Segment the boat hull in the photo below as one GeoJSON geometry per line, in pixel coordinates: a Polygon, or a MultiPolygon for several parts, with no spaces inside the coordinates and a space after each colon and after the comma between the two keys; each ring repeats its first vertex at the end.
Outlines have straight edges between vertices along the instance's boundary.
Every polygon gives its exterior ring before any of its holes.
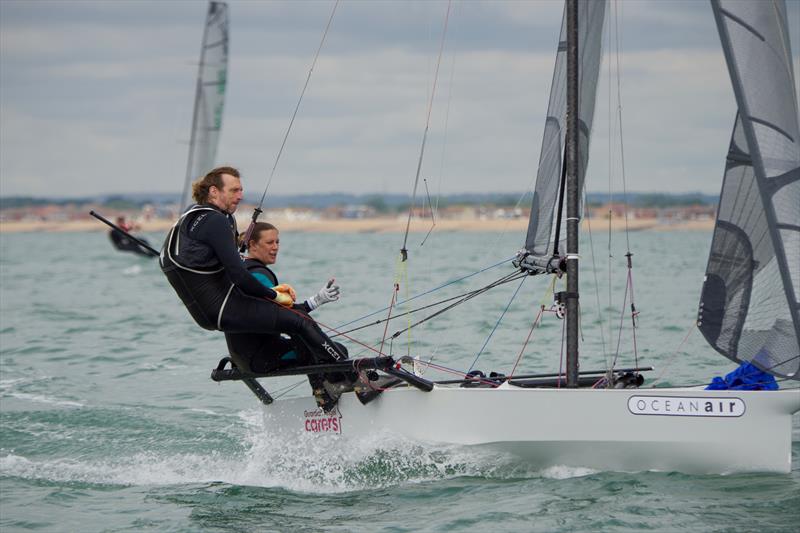
{"type": "Polygon", "coordinates": [[[317,408],[312,398],[298,398],[279,401],[265,407],[266,425],[274,431],[331,434],[353,439],[378,431],[424,442],[486,447],[510,454],[535,465],[544,467],[560,465],[619,471],[655,470],[694,473],[721,473],[755,471],[790,472],[791,466],[792,414],[800,411],[800,390],[768,391],[709,391],[688,388],[603,390],[589,389],[531,389],[505,385],[496,389],[435,387],[430,393],[406,387],[388,391],[371,403],[362,406],[352,393],[343,395],[336,411],[328,416],[317,408]]]}

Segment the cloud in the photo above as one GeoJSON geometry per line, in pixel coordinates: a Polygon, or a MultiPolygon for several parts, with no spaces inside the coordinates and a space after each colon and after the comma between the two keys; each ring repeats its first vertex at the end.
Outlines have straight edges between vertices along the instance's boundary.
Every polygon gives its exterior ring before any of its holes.
{"type": "MultiPolygon", "coordinates": [[[[28,2],[0,1],[0,179],[3,195],[81,195],[99,192],[177,192],[183,184],[205,1],[28,2]]],[[[443,2],[342,2],[339,6],[271,186],[273,193],[353,191],[409,192],[413,185],[447,3],[443,2]]],[[[610,152],[615,181],[620,180],[615,99],[608,99],[609,75],[616,67],[616,37],[621,45],[624,146],[629,189],[716,192],[735,110],[730,84],[710,10],[705,2],[620,2],[611,3],[622,9],[608,24],[620,23],[620,35],[606,40],[607,62],[601,74],[592,151],[590,190],[607,188],[610,152]]],[[[524,191],[535,175],[563,6],[561,2],[455,2],[452,7],[423,163],[423,176],[444,191],[524,191]]],[[[266,183],[332,8],[333,2],[231,1],[230,59],[225,110],[218,160],[242,167],[249,192],[260,192],[266,183]]],[[[792,20],[799,20],[800,7],[790,4],[792,20]]],[[[789,25],[796,43],[800,24],[789,25]]]]}

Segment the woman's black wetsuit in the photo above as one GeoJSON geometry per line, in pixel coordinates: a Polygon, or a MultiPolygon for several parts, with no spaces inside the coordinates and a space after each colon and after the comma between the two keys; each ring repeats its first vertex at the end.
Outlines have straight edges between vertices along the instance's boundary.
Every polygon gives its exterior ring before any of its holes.
{"type": "MultiPolygon", "coordinates": [[[[234,333],[226,332],[225,337],[230,353],[236,360],[238,366],[245,366],[258,373],[266,373],[281,368],[313,364],[315,360],[311,357],[310,352],[298,339],[290,338],[276,334],[266,334],[234,333]]],[[[254,258],[246,258],[243,265],[260,283],[268,288],[275,288],[279,283],[276,274],[262,262],[254,258]]],[[[310,307],[305,303],[292,305],[294,310],[303,314],[310,312],[310,307]]],[[[343,353],[347,353],[346,348],[337,342],[336,346],[343,353]]]]}
{"type": "Polygon", "coordinates": [[[237,234],[235,221],[232,216],[213,206],[204,204],[191,206],[175,224],[168,234],[160,255],[160,263],[162,270],[198,325],[205,329],[222,331],[228,333],[275,334],[286,333],[303,342],[315,362],[324,362],[346,359],[346,355],[324,334],[316,323],[304,313],[288,309],[273,301],[276,296],[275,291],[261,284],[246,269],[238,253],[236,242],[237,234]]]}

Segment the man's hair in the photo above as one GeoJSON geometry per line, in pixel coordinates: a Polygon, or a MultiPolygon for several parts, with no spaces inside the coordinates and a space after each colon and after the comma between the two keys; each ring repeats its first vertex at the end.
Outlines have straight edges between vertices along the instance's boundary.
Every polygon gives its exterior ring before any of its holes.
{"type": "Polygon", "coordinates": [[[228,174],[240,179],[240,174],[238,170],[232,167],[225,166],[213,169],[204,176],[192,183],[192,198],[199,204],[207,203],[210,189],[213,186],[222,191],[223,186],[222,174],[228,174]]]}
{"type": "MultiPolygon", "coordinates": [[[[265,222],[257,222],[254,226],[252,233],[250,237],[250,241],[255,241],[257,242],[260,238],[262,233],[266,231],[273,230],[278,230],[275,226],[269,223],[265,222]]],[[[249,241],[247,244],[249,245],[249,241]]]]}

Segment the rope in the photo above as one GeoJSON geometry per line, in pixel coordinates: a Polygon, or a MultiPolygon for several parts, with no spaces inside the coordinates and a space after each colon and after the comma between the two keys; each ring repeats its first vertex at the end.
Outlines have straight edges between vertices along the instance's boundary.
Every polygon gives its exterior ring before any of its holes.
{"type": "Polygon", "coordinates": [[[275,393],[271,393],[273,398],[277,399],[287,394],[302,384],[307,382],[306,380],[302,380],[292,384],[280,389],[275,393]]]}
{"type": "Polygon", "coordinates": [[[254,211],[253,218],[245,234],[244,245],[248,242],[254,226],[260,213],[266,196],[274,176],[279,161],[287,141],[305,93],[308,86],[320,53],[325,41],[340,0],[336,0],[317,49],[300,95],[284,136],[275,160],[267,183],[257,208],[254,211]]]}
{"type": "Polygon", "coordinates": [[[622,306],[622,310],[620,316],[620,321],[618,331],[618,340],[614,357],[611,368],[615,367],[619,352],[623,327],[623,322],[625,314],[625,306],[627,302],[629,284],[626,283],[625,291],[622,306]]]}
{"type": "MultiPolygon", "coordinates": [[[[594,290],[597,308],[597,313],[599,324],[599,329],[601,337],[601,344],[606,365],[609,369],[609,355],[606,348],[604,331],[603,316],[600,298],[600,285],[597,274],[597,268],[595,260],[596,256],[594,250],[593,235],[591,229],[591,218],[587,216],[586,219],[587,231],[589,238],[592,266],[592,271],[594,279],[594,290]]],[[[584,189],[584,205],[587,205],[587,197],[584,189]]]]}
{"type": "Polygon", "coordinates": [[[545,306],[541,304],[539,312],[533,323],[520,352],[508,377],[509,381],[513,377],[517,367],[528,344],[534,330],[540,322],[544,312],[545,306]]]}
{"type": "Polygon", "coordinates": [[[432,368],[446,373],[450,373],[466,379],[474,379],[479,382],[492,385],[497,386],[497,382],[489,378],[482,378],[468,374],[467,372],[462,371],[429,362],[417,361],[418,363],[426,365],[428,368],[432,368]]]}
{"type": "Polygon", "coordinates": [[[560,353],[559,372],[559,376],[557,382],[557,388],[560,388],[561,382],[564,375],[563,368],[564,361],[565,341],[565,331],[566,319],[562,323],[562,329],[561,342],[560,353]]]}
{"type": "Polygon", "coordinates": [[[386,326],[384,330],[379,352],[382,352],[388,329],[388,324],[391,317],[391,311],[395,302],[397,294],[399,290],[399,284],[395,282],[394,286],[394,290],[392,292],[392,296],[389,307],[389,312],[386,321],[386,326]]]}
{"type": "MultiPolygon", "coordinates": [[[[552,280],[547,288],[546,288],[539,305],[539,314],[534,321],[516,361],[508,378],[509,380],[513,376],[532,335],[533,331],[540,323],[544,312],[546,311],[545,306],[545,302],[548,297],[548,293],[550,296],[550,301],[552,301],[552,296],[555,292],[555,287],[558,277],[556,276],[552,276],[552,280]]],[[[551,310],[548,312],[555,312],[551,310]]]]}
{"type": "Polygon", "coordinates": [[[407,258],[407,241],[410,228],[410,223],[415,201],[424,153],[428,133],[430,125],[430,118],[438,80],[438,76],[448,23],[451,6],[451,2],[449,0],[447,9],[437,62],[434,75],[434,79],[428,106],[426,121],[418,162],[412,196],[409,208],[408,218],[401,252],[404,262],[407,258]]]}
{"type": "Polygon", "coordinates": [[[691,326],[688,330],[684,338],[676,349],[667,361],[661,372],[652,382],[655,383],[662,379],[663,375],[672,363],[674,359],[678,352],[681,348],[686,342],[691,334],[696,328],[696,321],[693,321],[691,326]]]}

